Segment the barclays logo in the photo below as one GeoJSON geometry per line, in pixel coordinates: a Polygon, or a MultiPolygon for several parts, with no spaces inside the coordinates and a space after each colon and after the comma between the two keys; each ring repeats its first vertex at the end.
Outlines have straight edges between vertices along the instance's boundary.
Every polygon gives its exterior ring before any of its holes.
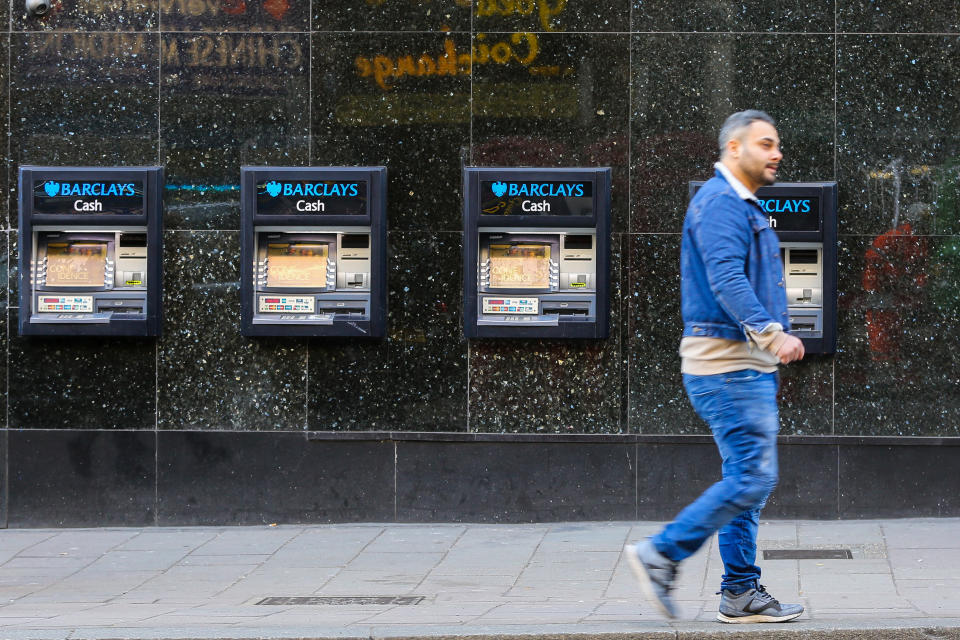
{"type": "Polygon", "coordinates": [[[811,200],[807,199],[768,199],[766,200],[758,200],[758,203],[765,212],[769,214],[780,213],[811,213],[811,200]]]}
{"type": "Polygon", "coordinates": [[[584,185],[580,183],[556,183],[552,182],[538,183],[506,183],[499,181],[491,184],[491,189],[496,197],[501,197],[505,195],[512,196],[535,197],[582,197],[585,193],[584,185]]]}
{"type": "Polygon", "coordinates": [[[62,196],[66,197],[87,196],[136,196],[135,184],[131,183],[124,184],[118,183],[60,183],[48,180],[44,185],[44,190],[48,197],[62,196]]]}
{"type": "Polygon", "coordinates": [[[274,180],[263,185],[267,193],[272,197],[285,196],[308,197],[359,196],[359,183],[329,183],[325,182],[315,183],[281,183],[274,180]]]}

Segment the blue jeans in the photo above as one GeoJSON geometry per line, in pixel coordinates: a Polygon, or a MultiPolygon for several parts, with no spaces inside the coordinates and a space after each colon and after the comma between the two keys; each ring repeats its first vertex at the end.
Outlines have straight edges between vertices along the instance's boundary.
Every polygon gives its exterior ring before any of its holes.
{"type": "Polygon", "coordinates": [[[694,409],[709,424],[722,459],[722,480],[713,485],[685,509],[651,541],[658,551],[678,563],[696,552],[713,533],[718,531],[720,553],[725,567],[721,588],[739,592],[756,586],[761,572],[756,563],[756,542],[760,512],[778,480],[776,438],[779,428],[777,404],[778,374],[746,370],[722,374],[702,376],[683,374],[684,384],[694,409]]]}

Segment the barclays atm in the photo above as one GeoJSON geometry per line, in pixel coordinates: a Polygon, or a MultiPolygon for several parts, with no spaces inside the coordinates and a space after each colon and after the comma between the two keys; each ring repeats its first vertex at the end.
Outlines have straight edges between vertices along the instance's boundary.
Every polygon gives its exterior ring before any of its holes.
{"type": "Polygon", "coordinates": [[[464,169],[464,311],[465,333],[468,338],[605,338],[608,334],[608,291],[610,202],[611,173],[609,168],[520,169],[468,167],[464,169]]]}
{"type": "Polygon", "coordinates": [[[162,167],[58,167],[22,166],[19,171],[19,330],[22,335],[159,336],[161,328],[162,195],[164,180],[162,167]]]}
{"type": "Polygon", "coordinates": [[[242,167],[241,172],[241,270],[242,334],[248,336],[325,336],[384,337],[386,322],[386,222],[385,218],[386,168],[382,167],[242,167]]]}
{"type": "MultiPolygon", "coordinates": [[[[836,352],[837,295],[837,184],[833,182],[817,183],[778,183],[760,188],[756,194],[759,203],[780,240],[780,255],[783,265],[785,286],[792,334],[802,339],[807,354],[830,354],[836,352]]],[[[691,182],[690,197],[694,194],[703,182],[691,182]]]]}

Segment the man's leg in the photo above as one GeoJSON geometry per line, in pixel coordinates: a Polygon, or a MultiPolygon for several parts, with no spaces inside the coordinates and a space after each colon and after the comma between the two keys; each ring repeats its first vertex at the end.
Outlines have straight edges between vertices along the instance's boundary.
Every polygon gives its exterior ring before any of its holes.
{"type": "Polygon", "coordinates": [[[730,432],[723,438],[714,430],[723,461],[724,477],[758,478],[758,485],[769,485],[769,490],[754,507],[743,511],[721,528],[718,535],[720,552],[726,569],[721,584],[722,595],[717,620],[728,623],[786,622],[802,615],[803,606],[798,604],[782,604],[759,584],[760,568],[756,565],[757,537],[760,513],[774,485],[768,479],[776,480],[778,472],[776,442],[779,423],[776,401],[777,379],[774,375],[771,385],[761,379],[751,383],[745,378],[730,390],[731,397],[736,396],[743,424],[751,426],[747,433],[730,432]]]}
{"type": "Polygon", "coordinates": [[[718,531],[718,539],[720,554],[724,564],[725,573],[722,577],[721,589],[737,594],[757,586],[761,571],[756,564],[756,539],[759,521],[760,508],[743,512],[718,531]]]}
{"type": "Polygon", "coordinates": [[[710,425],[723,462],[723,479],[709,488],[651,540],[657,550],[669,559],[678,562],[695,553],[709,537],[744,512],[759,508],[773,489],[777,480],[776,436],[778,427],[776,407],[777,378],[775,373],[766,374],[750,370],[707,376],[684,376],[684,382],[695,410],[710,425]]]}
{"type": "Polygon", "coordinates": [[[776,374],[766,374],[749,370],[707,376],[684,375],[684,383],[695,410],[710,426],[724,462],[724,478],[709,488],[658,534],[649,540],[628,548],[628,558],[646,593],[670,617],[676,614],[670,595],[677,564],[694,553],[709,537],[744,511],[755,509],[766,499],[776,482],[776,374]],[[774,409],[771,435],[769,412],[753,406],[758,403],[769,409],[768,397],[774,409]]]}
{"type": "MultiPolygon", "coordinates": [[[[737,451],[718,441],[722,456],[724,477],[753,473],[778,478],[776,439],[780,427],[776,399],[778,381],[775,375],[772,384],[760,384],[751,389],[744,387],[741,394],[753,400],[740,403],[744,421],[752,425],[755,435],[752,440],[753,451],[745,450],[737,451]]],[[[770,489],[754,508],[745,510],[718,531],[720,554],[726,568],[720,588],[737,594],[757,587],[761,572],[756,564],[757,536],[760,513],[774,487],[770,485],[770,489]]]]}

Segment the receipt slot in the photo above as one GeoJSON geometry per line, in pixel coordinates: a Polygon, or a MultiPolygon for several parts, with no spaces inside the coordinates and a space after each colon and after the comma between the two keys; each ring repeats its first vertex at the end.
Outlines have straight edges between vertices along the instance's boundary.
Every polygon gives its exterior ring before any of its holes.
{"type": "MultiPolygon", "coordinates": [[[[818,183],[778,183],[760,188],[756,194],[760,205],[779,238],[791,332],[802,339],[807,354],[831,354],[836,352],[837,295],[837,184],[833,182],[818,183]]],[[[694,193],[703,182],[691,182],[690,198],[694,193]]]]}
{"type": "Polygon", "coordinates": [[[127,168],[61,167],[22,166],[19,171],[19,332],[23,335],[159,336],[161,327],[162,193],[164,179],[162,167],[127,168]]]}
{"type": "Polygon", "coordinates": [[[529,169],[468,167],[464,169],[464,331],[468,338],[507,337],[532,338],[605,338],[608,334],[608,286],[610,195],[611,173],[609,168],[529,169]]]}
{"type": "Polygon", "coordinates": [[[333,336],[384,337],[386,324],[385,194],[387,189],[385,167],[339,168],[242,167],[241,172],[241,227],[242,333],[247,336],[333,336]]]}

